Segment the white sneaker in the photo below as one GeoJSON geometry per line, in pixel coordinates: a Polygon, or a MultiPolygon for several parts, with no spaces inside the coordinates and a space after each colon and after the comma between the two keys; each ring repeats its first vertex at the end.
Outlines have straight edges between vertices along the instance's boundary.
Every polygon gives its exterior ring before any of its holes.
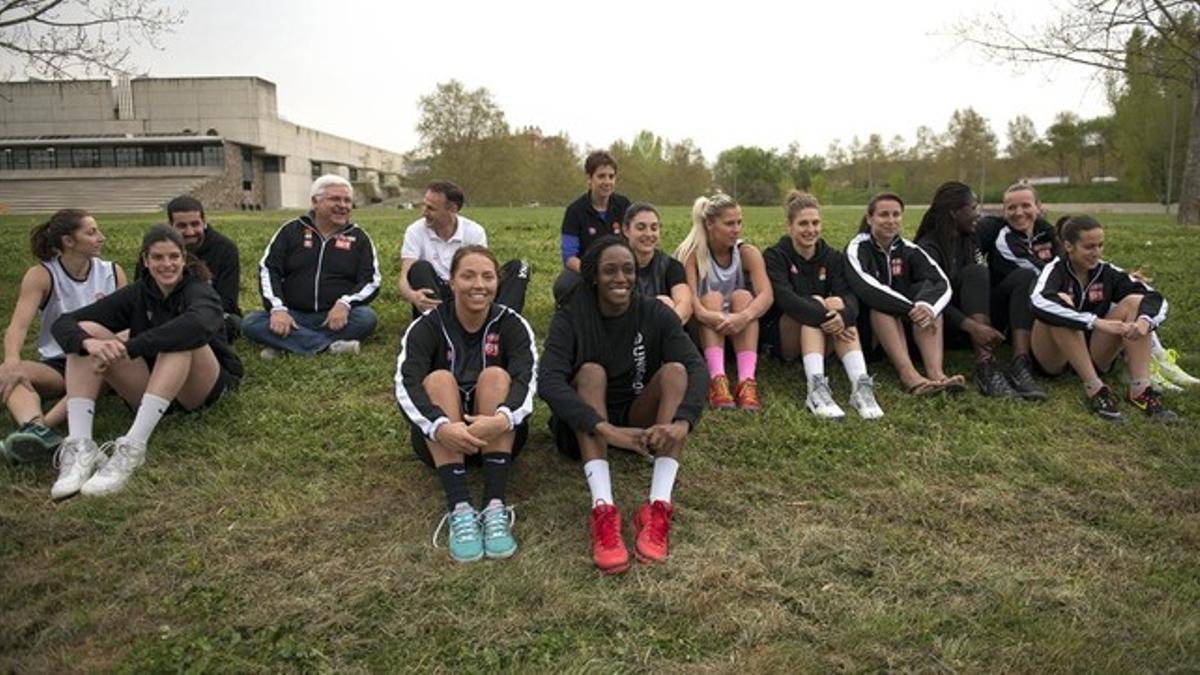
{"type": "Polygon", "coordinates": [[[285,354],[283,351],[270,347],[265,347],[260,351],[259,355],[262,360],[273,360],[281,357],[285,354]]]}
{"type": "Polygon", "coordinates": [[[851,405],[863,419],[877,419],[883,417],[884,413],[875,398],[873,378],[868,375],[862,375],[856,383],[854,383],[849,401],[851,405]]]}
{"type": "Polygon", "coordinates": [[[79,492],[81,488],[89,479],[97,468],[104,466],[107,458],[91,438],[68,438],[61,443],[54,457],[54,465],[59,468],[59,475],[52,487],[50,493],[52,500],[60,500],[70,497],[79,492]]]}
{"type": "Polygon", "coordinates": [[[330,343],[327,351],[332,354],[349,354],[356,355],[360,353],[360,342],[357,340],[337,340],[330,343]]]}
{"type": "Polygon", "coordinates": [[[825,419],[842,420],[845,416],[844,411],[837,405],[832,396],[827,377],[823,375],[817,375],[809,378],[808,385],[808,393],[806,399],[806,407],[819,418],[825,419]]]}
{"type": "Polygon", "coordinates": [[[106,463],[79,490],[85,496],[101,496],[114,493],[123,489],[134,470],[144,462],[146,447],[126,437],[120,437],[104,446],[114,446],[113,453],[106,463]]]}

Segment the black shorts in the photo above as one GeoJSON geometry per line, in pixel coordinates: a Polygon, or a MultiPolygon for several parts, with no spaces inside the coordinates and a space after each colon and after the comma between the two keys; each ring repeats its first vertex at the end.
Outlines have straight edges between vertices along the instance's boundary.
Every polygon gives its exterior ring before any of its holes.
{"type": "Polygon", "coordinates": [[[42,359],[40,363],[53,369],[65,378],[65,374],[67,358],[64,354],[63,356],[46,359],[42,359]]]}
{"type": "MultiPolygon", "coordinates": [[[[576,460],[581,459],[581,452],[575,430],[554,416],[551,416],[547,423],[554,438],[556,446],[560,452],[569,457],[576,460]]],[[[617,402],[608,405],[608,422],[617,426],[628,426],[628,419],[633,400],[625,402],[617,402]]]]}
{"type": "MultiPolygon", "coordinates": [[[[217,403],[226,393],[235,389],[240,385],[240,378],[220,368],[218,377],[209,393],[201,404],[193,409],[186,408],[179,403],[177,399],[172,401],[165,414],[170,415],[182,413],[195,413],[208,408],[217,403]]],[[[137,406],[126,402],[127,406],[136,414],[137,406]]]]}
{"type": "MultiPolygon", "coordinates": [[[[409,420],[411,446],[417,457],[425,464],[431,468],[436,465],[428,446],[428,440],[420,429],[409,420]]],[[[528,435],[528,418],[521,423],[516,425],[514,429],[515,435],[511,454],[514,459],[521,451],[526,443],[528,435]]],[[[473,390],[464,392],[460,390],[460,398],[463,411],[473,410],[473,390]]],[[[482,452],[465,456],[465,463],[473,465],[480,465],[482,452]]]]}

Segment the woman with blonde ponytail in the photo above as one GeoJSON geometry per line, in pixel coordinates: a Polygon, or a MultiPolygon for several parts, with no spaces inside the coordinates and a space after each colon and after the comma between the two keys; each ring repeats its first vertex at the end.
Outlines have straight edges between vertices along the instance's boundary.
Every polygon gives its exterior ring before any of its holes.
{"type": "Polygon", "coordinates": [[[41,396],[62,396],[65,389],[64,377],[66,357],[50,332],[51,325],[61,315],[87,305],[125,285],[127,279],[122,269],[115,263],[98,258],[105,240],[93,217],[85,211],[65,208],[33,228],[30,234],[31,250],[39,262],[28,269],[21,282],[16,306],[4,335],[4,355],[0,370],[0,396],[18,428],[5,438],[0,449],[10,462],[30,461],[51,456],[62,439],[50,429],[63,423],[66,416],[65,402],[61,400],[43,414],[41,396]],[[35,315],[39,317],[40,329],[38,341],[39,360],[21,360],[21,350],[35,315]]]}
{"type": "Polygon", "coordinates": [[[710,378],[708,400],[711,407],[721,409],[740,408],[753,411],[761,408],[756,379],[758,320],[772,305],[773,297],[762,254],[756,247],[741,240],[742,214],[738,203],[726,194],[718,193],[710,197],[699,197],[693,205],[691,230],[676,250],[675,257],[683,263],[689,288],[695,300],[694,317],[710,378]],[[727,338],[732,340],[737,359],[738,383],[735,392],[731,393],[728,378],[725,373],[725,346],[727,338]]]}

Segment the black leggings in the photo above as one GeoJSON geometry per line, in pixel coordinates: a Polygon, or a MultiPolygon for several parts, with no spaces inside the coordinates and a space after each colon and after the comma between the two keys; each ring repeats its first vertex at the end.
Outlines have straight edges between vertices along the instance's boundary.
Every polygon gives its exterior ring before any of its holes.
{"type": "MultiPolygon", "coordinates": [[[[951,280],[952,296],[949,303],[969,317],[981,314],[986,316],[990,315],[991,297],[989,273],[986,267],[974,262],[961,268],[955,278],[951,280]]],[[[944,344],[950,349],[964,349],[972,345],[969,335],[947,320],[944,324],[944,344]]]]}
{"type": "Polygon", "coordinates": [[[1036,272],[1021,267],[1009,273],[992,291],[992,315],[993,323],[997,330],[1005,331],[1005,329],[1031,331],[1033,326],[1033,315],[1031,307],[1030,292],[1038,276],[1036,272]]]}
{"type": "MultiPolygon", "coordinates": [[[[522,314],[531,271],[528,264],[520,260],[511,260],[504,264],[500,271],[500,282],[495,302],[507,306],[522,314]]],[[[409,286],[415,290],[434,290],[442,301],[448,301],[454,298],[448,281],[440,278],[430,262],[423,260],[418,260],[411,266],[407,277],[409,286]]],[[[419,314],[414,307],[414,318],[419,314]]]]}

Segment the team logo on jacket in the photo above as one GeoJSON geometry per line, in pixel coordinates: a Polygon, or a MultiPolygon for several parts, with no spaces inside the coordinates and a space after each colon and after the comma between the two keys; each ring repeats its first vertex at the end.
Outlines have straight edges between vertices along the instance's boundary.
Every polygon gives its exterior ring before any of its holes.
{"type": "Polygon", "coordinates": [[[827,278],[827,272],[825,266],[818,267],[818,280],[824,282],[827,278]]]}
{"type": "Polygon", "coordinates": [[[588,226],[588,231],[589,235],[593,236],[596,235],[597,231],[595,227],[588,226]]]}
{"type": "Polygon", "coordinates": [[[339,235],[335,239],[335,248],[342,250],[350,250],[353,242],[353,238],[339,235]]]}
{"type": "Polygon", "coordinates": [[[1043,243],[1035,244],[1032,248],[1035,255],[1040,261],[1049,261],[1052,257],[1052,245],[1048,242],[1044,242],[1043,243]]]}
{"type": "Polygon", "coordinates": [[[798,275],[798,270],[795,264],[791,264],[789,270],[789,275],[794,276],[798,275]]]}
{"type": "Polygon", "coordinates": [[[902,276],[904,273],[904,262],[901,257],[891,258],[890,263],[892,276],[902,276]]]}
{"type": "Polygon", "coordinates": [[[1087,291],[1087,297],[1089,302],[1098,303],[1103,302],[1105,298],[1104,288],[1102,284],[1092,283],[1094,284],[1089,285],[1087,291]]]}
{"type": "Polygon", "coordinates": [[[498,357],[500,352],[499,335],[496,333],[490,333],[486,335],[484,345],[484,353],[486,357],[493,358],[498,357]]]}

